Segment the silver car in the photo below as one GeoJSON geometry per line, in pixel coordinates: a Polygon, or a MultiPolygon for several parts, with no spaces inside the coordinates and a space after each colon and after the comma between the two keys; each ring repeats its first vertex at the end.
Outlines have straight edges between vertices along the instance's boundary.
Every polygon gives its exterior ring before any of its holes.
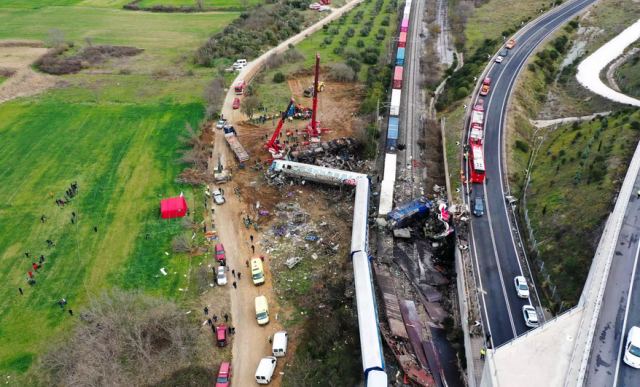
{"type": "Polygon", "coordinates": [[[215,203],[219,205],[226,203],[223,195],[220,189],[218,189],[213,192],[213,198],[215,203]]]}
{"type": "Polygon", "coordinates": [[[537,314],[537,313],[534,307],[530,305],[524,305],[522,308],[525,324],[528,327],[535,328],[539,326],[539,320],[537,314]]]}
{"type": "Polygon", "coordinates": [[[514,279],[515,288],[517,293],[518,297],[528,299],[530,294],[528,286],[526,280],[524,276],[516,276],[514,279]]]}
{"type": "Polygon", "coordinates": [[[219,266],[217,270],[217,274],[216,281],[217,279],[217,284],[221,286],[227,284],[227,279],[225,270],[225,266],[219,266]]]}

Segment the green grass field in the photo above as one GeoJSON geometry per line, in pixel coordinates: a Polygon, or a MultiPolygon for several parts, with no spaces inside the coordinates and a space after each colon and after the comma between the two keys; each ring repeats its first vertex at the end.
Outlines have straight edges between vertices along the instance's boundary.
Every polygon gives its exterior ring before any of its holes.
{"type": "Polygon", "coordinates": [[[535,18],[538,14],[536,11],[549,4],[543,0],[523,1],[501,0],[492,0],[475,9],[468,19],[465,31],[466,41],[465,48],[471,53],[480,46],[484,39],[492,39],[499,38],[502,32],[514,26],[520,26],[520,22],[527,17],[531,17],[535,18]]]}
{"type": "MultiPolygon", "coordinates": [[[[60,29],[67,39],[83,46],[87,37],[95,44],[119,44],[145,48],[145,53],[127,62],[126,67],[135,69],[131,74],[122,73],[110,62],[100,65],[105,74],[81,73],[64,77],[66,87],[50,91],[43,95],[0,104],[0,220],[0,280],[5,284],[0,291],[4,301],[0,309],[0,375],[12,375],[15,385],[24,385],[32,365],[55,338],[67,335],[90,297],[112,287],[139,289],[178,300],[187,306],[199,297],[198,280],[193,267],[203,262],[204,256],[190,257],[172,252],[171,242],[176,234],[192,234],[183,228],[180,221],[164,221],[159,218],[159,199],[184,192],[192,207],[202,202],[202,193],[173,182],[182,167],[178,162],[179,137],[188,121],[195,128],[204,116],[202,93],[212,75],[210,71],[194,68],[188,74],[183,67],[190,66],[189,56],[209,35],[218,31],[238,16],[238,12],[187,14],[161,14],[120,10],[123,0],[57,0],[23,1],[7,0],[0,3],[0,39],[46,39],[51,29],[60,29]],[[46,255],[45,265],[36,274],[37,284],[31,288],[25,281],[32,262],[25,253],[35,256],[46,255]],[[62,210],[53,201],[62,196],[72,181],[79,182],[80,194],[62,210]],[[66,298],[75,313],[74,318],[62,312],[55,302],[62,297],[66,298]],[[77,213],[78,222],[71,224],[71,212],[77,213]],[[56,247],[47,248],[46,239],[55,241],[56,247]],[[160,67],[168,73],[150,75],[160,67]],[[162,266],[169,272],[166,277],[159,272],[162,266]],[[47,216],[46,224],[40,223],[41,214],[47,216]],[[24,288],[25,294],[20,296],[18,287],[24,288]]],[[[196,207],[190,215],[201,221],[202,211],[196,207]]]]}
{"type": "Polygon", "coordinates": [[[54,92],[40,99],[21,101],[0,105],[0,134],[4,139],[0,147],[0,193],[3,199],[0,205],[0,251],[3,306],[0,317],[0,373],[27,370],[30,361],[45,347],[47,341],[71,323],[72,319],[55,305],[56,300],[64,296],[78,311],[89,295],[111,286],[144,289],[177,298],[181,297],[180,287],[187,288],[189,259],[170,252],[170,239],[182,229],[177,221],[159,221],[159,198],[177,194],[186,188],[174,185],[173,180],[180,167],[176,162],[177,137],[184,129],[185,121],[196,125],[203,115],[201,103],[181,104],[98,104],[68,101],[69,89],[61,93],[54,92]],[[46,255],[44,267],[36,274],[37,284],[31,287],[26,284],[26,274],[31,268],[32,260],[24,256],[25,251],[33,256],[46,255]],[[78,181],[81,193],[62,210],[53,201],[62,196],[71,181],[78,181]],[[171,274],[166,277],[160,275],[159,269],[164,266],[171,274]],[[80,219],[73,225],[70,220],[72,210],[80,219]],[[46,238],[56,242],[55,248],[47,248],[46,238]],[[25,288],[25,296],[19,296],[18,287],[25,288]],[[44,214],[49,219],[43,224],[39,218],[44,214]]]}

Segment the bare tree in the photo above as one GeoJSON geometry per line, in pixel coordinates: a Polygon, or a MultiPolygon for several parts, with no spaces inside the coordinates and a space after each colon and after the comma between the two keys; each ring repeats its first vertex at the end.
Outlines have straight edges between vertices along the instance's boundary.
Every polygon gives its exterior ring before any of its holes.
{"type": "Polygon", "coordinates": [[[218,113],[221,107],[225,97],[224,86],[224,78],[219,77],[212,80],[206,88],[204,92],[204,98],[207,104],[206,112],[207,118],[211,119],[218,113]]]}
{"type": "Polygon", "coordinates": [[[204,8],[204,0],[196,0],[196,7],[200,10],[202,11],[204,8]]]}
{"type": "Polygon", "coordinates": [[[258,110],[261,104],[260,100],[258,97],[254,96],[245,97],[241,104],[241,110],[250,120],[257,109],[258,110]]]}
{"type": "Polygon", "coordinates": [[[56,48],[62,46],[65,42],[65,37],[64,32],[56,28],[55,28],[48,30],[48,35],[46,41],[46,45],[49,47],[56,48]]]}
{"type": "Polygon", "coordinates": [[[69,338],[66,334],[52,350],[43,356],[38,366],[45,383],[53,385],[76,386],[132,386],[153,385],[166,376],[189,365],[194,360],[198,333],[197,325],[190,322],[187,316],[172,302],[138,293],[116,290],[92,299],[89,306],[80,313],[80,322],[69,338]]]}

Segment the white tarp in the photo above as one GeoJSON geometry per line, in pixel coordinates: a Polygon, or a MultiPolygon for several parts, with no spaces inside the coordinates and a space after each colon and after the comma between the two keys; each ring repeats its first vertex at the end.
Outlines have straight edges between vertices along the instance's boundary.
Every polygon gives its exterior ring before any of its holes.
{"type": "Polygon", "coordinates": [[[640,38],[640,20],[639,20],[601,47],[579,64],[576,77],[579,83],[591,91],[613,101],[636,106],[640,106],[640,100],[628,96],[612,89],[601,81],[600,76],[601,71],[611,62],[624,53],[625,48],[640,38]]]}

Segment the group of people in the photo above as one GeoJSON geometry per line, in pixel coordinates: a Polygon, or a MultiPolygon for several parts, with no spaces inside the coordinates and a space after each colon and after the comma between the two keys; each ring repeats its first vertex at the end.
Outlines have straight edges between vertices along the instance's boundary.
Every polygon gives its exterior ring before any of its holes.
{"type": "MultiPolygon", "coordinates": [[[[31,267],[27,272],[26,280],[29,285],[32,286],[36,285],[36,274],[43,269],[46,259],[45,254],[32,254],[27,250],[24,254],[26,258],[32,260],[31,267]]],[[[55,204],[62,209],[78,194],[78,183],[74,181],[65,192],[64,198],[55,199],[55,204]]],[[[67,302],[66,298],[62,298],[56,302],[64,312],[67,302]]],[[[45,242],[49,249],[55,247],[55,242],[51,239],[46,239],[45,242]]],[[[40,218],[41,224],[45,224],[49,218],[43,213],[40,218]]],[[[71,223],[75,223],[77,219],[76,213],[72,211],[71,223]]],[[[20,295],[24,295],[24,289],[20,286],[18,289],[20,295]]],[[[68,309],[69,315],[73,316],[73,309],[68,309]]],[[[97,226],[93,228],[97,233],[97,226]]],[[[52,198],[54,193],[49,193],[52,198]]]]}

